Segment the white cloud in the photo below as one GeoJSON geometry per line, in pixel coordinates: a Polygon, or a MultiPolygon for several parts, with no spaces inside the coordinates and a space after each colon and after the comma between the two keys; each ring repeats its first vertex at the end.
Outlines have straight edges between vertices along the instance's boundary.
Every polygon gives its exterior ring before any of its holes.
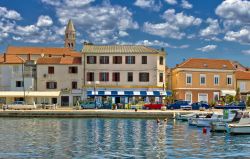
{"type": "Polygon", "coordinates": [[[209,18],[205,21],[210,25],[204,29],[200,31],[200,35],[204,37],[210,36],[213,35],[219,35],[217,34],[221,33],[221,29],[219,25],[218,20],[209,18]]]}
{"type": "Polygon", "coordinates": [[[41,27],[46,26],[51,26],[53,23],[52,19],[50,19],[52,18],[46,15],[42,15],[40,16],[39,16],[37,24],[37,26],[41,27]]]}
{"type": "Polygon", "coordinates": [[[165,0],[168,4],[173,5],[177,4],[177,0],[165,0]]]}
{"type": "Polygon", "coordinates": [[[80,7],[67,6],[66,4],[68,0],[57,1],[57,3],[53,4],[46,0],[43,0],[44,3],[49,4],[55,7],[56,13],[56,17],[58,17],[59,22],[64,26],[66,25],[69,19],[72,19],[75,26],[76,30],[82,33],[87,33],[88,37],[87,38],[91,41],[95,43],[104,43],[102,44],[108,43],[115,42],[119,36],[124,36],[128,29],[139,29],[138,23],[133,20],[133,14],[126,8],[128,7],[124,7],[117,5],[111,5],[107,0],[103,4],[93,5],[86,5],[93,2],[90,0],[84,1],[89,3],[85,3],[80,7]],[[60,5],[57,4],[60,3],[60,5]]]}
{"type": "Polygon", "coordinates": [[[184,12],[179,13],[175,13],[175,10],[173,9],[168,9],[170,10],[166,10],[162,16],[162,17],[165,21],[166,22],[156,24],[148,23],[150,22],[145,22],[143,27],[144,31],[150,34],[159,36],[164,37],[168,37],[176,39],[181,39],[186,35],[182,30],[189,27],[196,26],[200,25],[202,21],[200,18],[196,18],[192,16],[188,16],[183,13],[184,12]]]}
{"type": "Polygon", "coordinates": [[[134,4],[134,5],[139,7],[142,8],[147,8],[155,11],[159,11],[162,5],[160,0],[157,4],[156,0],[136,0],[134,4]]]}
{"type": "Polygon", "coordinates": [[[96,1],[94,0],[64,0],[64,2],[67,6],[72,7],[82,7],[87,5],[90,4],[90,3],[96,1]]]}
{"type": "Polygon", "coordinates": [[[242,53],[246,55],[250,55],[250,50],[242,50],[242,53]]]}
{"type": "Polygon", "coordinates": [[[194,6],[191,4],[186,0],[182,0],[181,7],[185,9],[190,9],[194,6]]]}
{"type": "Polygon", "coordinates": [[[233,31],[228,31],[225,36],[224,39],[228,41],[232,41],[239,42],[245,44],[250,44],[250,28],[243,28],[240,30],[235,32],[233,31]]]}
{"type": "Polygon", "coordinates": [[[119,33],[120,37],[124,37],[130,35],[125,31],[119,31],[119,33]]]}
{"type": "Polygon", "coordinates": [[[209,45],[196,49],[203,52],[208,52],[213,50],[217,48],[217,45],[209,45]]]}
{"type": "Polygon", "coordinates": [[[219,16],[225,19],[227,24],[233,25],[237,24],[242,23],[242,24],[247,23],[249,24],[250,20],[250,1],[242,0],[225,0],[216,8],[215,13],[219,16]]]}
{"type": "Polygon", "coordinates": [[[13,20],[21,20],[22,18],[20,14],[16,11],[12,10],[9,10],[5,7],[0,7],[0,17],[1,17],[13,20]]]}

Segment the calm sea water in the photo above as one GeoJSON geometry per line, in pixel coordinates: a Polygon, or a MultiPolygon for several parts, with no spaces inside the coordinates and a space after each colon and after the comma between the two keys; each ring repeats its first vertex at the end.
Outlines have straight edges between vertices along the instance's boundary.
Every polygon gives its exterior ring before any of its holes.
{"type": "Polygon", "coordinates": [[[155,120],[137,119],[107,119],[97,118],[77,119],[33,118],[0,118],[0,158],[56,158],[60,159],[75,158],[217,158],[236,157],[245,158],[250,157],[250,135],[238,136],[232,136],[222,133],[211,133],[203,134],[201,128],[189,127],[187,123],[173,120],[163,121],[158,125],[155,120]]]}

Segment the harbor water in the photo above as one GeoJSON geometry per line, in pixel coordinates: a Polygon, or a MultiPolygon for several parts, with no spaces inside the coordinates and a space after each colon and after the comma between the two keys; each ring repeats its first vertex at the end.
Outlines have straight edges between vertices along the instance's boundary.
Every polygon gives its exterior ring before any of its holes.
{"type": "Polygon", "coordinates": [[[0,150],[0,158],[64,158],[154,158],[227,158],[225,157],[233,158],[238,157],[245,158],[250,157],[250,135],[246,135],[232,136],[225,133],[210,133],[209,130],[204,135],[202,128],[190,127],[187,123],[170,119],[166,121],[162,120],[158,124],[156,120],[140,119],[126,119],[86,118],[0,118],[0,139],[1,143],[0,150]]]}

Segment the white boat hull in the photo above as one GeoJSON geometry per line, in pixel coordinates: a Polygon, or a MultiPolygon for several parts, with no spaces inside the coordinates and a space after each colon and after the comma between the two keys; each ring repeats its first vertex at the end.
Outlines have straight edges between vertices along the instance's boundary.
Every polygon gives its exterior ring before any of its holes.
{"type": "Polygon", "coordinates": [[[226,130],[226,123],[224,122],[212,122],[211,125],[211,131],[214,132],[225,132],[226,130]]]}
{"type": "Polygon", "coordinates": [[[250,134],[250,125],[231,125],[229,124],[227,128],[227,132],[231,134],[250,134]]]}

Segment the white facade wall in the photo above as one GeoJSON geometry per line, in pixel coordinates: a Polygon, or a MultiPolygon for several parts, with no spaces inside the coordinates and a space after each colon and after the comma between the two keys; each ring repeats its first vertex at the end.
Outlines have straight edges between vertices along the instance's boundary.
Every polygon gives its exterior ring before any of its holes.
{"type": "MultiPolygon", "coordinates": [[[[81,97],[82,97],[83,76],[83,65],[39,65],[38,63],[37,68],[37,90],[40,91],[61,91],[60,97],[58,97],[57,102],[60,106],[62,104],[61,99],[62,96],[68,96],[69,98],[69,106],[75,105],[74,104],[73,100],[74,96],[81,97]],[[55,89],[47,89],[46,84],[48,82],[57,82],[57,88],[55,89]],[[78,68],[78,72],[77,74],[71,73],[69,73],[69,67],[74,67],[74,66],[78,68]],[[50,67],[50,66],[54,67],[54,74],[48,74],[48,67],[50,67]],[[77,89],[72,89],[72,81],[77,82],[77,89]]],[[[44,100],[50,100],[47,102],[51,103],[50,99],[46,99],[44,100]]]]}

